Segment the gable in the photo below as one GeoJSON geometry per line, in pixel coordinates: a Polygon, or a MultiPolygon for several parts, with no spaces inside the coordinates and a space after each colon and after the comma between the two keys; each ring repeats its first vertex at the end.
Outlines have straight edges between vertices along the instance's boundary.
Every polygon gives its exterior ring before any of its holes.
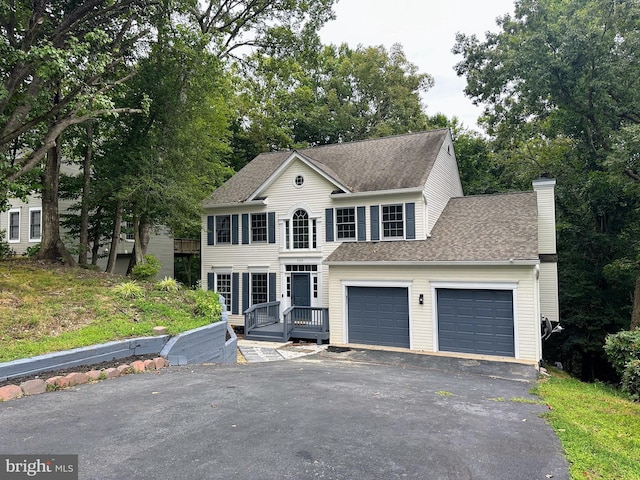
{"type": "Polygon", "coordinates": [[[260,154],[218,189],[203,203],[204,208],[220,204],[242,203],[262,194],[257,193],[273,181],[273,175],[296,154],[337,186],[353,193],[422,188],[446,139],[451,137],[448,128],[432,131],[354,142],[329,145],[303,149],[292,152],[276,152],[260,154]]]}

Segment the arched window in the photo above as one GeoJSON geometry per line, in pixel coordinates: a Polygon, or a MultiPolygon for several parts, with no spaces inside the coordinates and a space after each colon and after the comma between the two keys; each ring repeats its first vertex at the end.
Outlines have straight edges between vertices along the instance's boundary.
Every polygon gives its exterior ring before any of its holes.
{"type": "Polygon", "coordinates": [[[293,247],[295,249],[304,249],[309,248],[309,217],[306,211],[301,209],[299,209],[294,212],[292,219],[293,247]]]}

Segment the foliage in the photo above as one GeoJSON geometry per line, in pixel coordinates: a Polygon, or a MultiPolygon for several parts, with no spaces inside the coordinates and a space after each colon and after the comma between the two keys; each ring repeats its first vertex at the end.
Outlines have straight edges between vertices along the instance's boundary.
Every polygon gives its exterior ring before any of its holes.
{"type": "Polygon", "coordinates": [[[634,331],[623,331],[607,336],[604,348],[609,360],[618,374],[622,375],[627,365],[630,361],[640,359],[640,331],[636,330],[634,331]]]}
{"type": "Polygon", "coordinates": [[[219,321],[221,319],[222,307],[217,293],[200,289],[189,290],[192,299],[195,304],[194,313],[199,316],[206,318],[212,323],[219,321]]]}
{"type": "Polygon", "coordinates": [[[114,292],[120,296],[125,299],[131,299],[140,298],[144,296],[145,292],[144,288],[134,281],[128,281],[119,284],[113,287],[114,292]]]}
{"type": "Polygon", "coordinates": [[[172,335],[209,324],[210,320],[194,315],[195,303],[186,288],[170,294],[138,284],[145,292],[143,297],[126,299],[116,292],[115,286],[123,283],[123,277],[96,272],[90,270],[56,265],[46,265],[23,258],[0,261],[0,362],[126,338],[152,335],[153,327],[161,324],[167,327],[168,333],[172,335]]]}
{"type": "Polygon", "coordinates": [[[9,244],[5,239],[6,238],[6,234],[5,230],[0,230],[0,259],[2,259],[7,258],[11,256],[12,252],[11,248],[9,244]]]}
{"type": "Polygon", "coordinates": [[[165,275],[164,279],[156,283],[155,287],[159,290],[170,293],[179,291],[181,287],[180,283],[173,278],[167,277],[165,275]]]}
{"type": "Polygon", "coordinates": [[[572,378],[561,372],[551,372],[551,378],[541,380],[536,387],[536,392],[550,408],[545,416],[558,436],[569,462],[571,479],[630,479],[640,478],[640,465],[637,461],[636,452],[640,451],[640,405],[629,401],[626,395],[600,383],[587,384],[572,378]]]}
{"type": "Polygon", "coordinates": [[[312,146],[386,136],[425,129],[426,121],[419,95],[432,87],[433,81],[429,75],[420,72],[408,59],[398,43],[388,50],[381,46],[352,48],[344,44],[323,46],[316,35],[310,34],[299,39],[300,50],[258,52],[251,57],[238,74],[240,91],[237,98],[238,120],[232,127],[234,132],[233,145],[235,152],[231,162],[238,169],[259,152],[302,146],[312,146]]]}
{"type": "Polygon", "coordinates": [[[545,357],[560,361],[583,379],[613,378],[602,349],[606,335],[630,327],[631,303],[640,244],[637,240],[640,229],[640,178],[636,171],[638,137],[637,126],[640,122],[640,77],[636,74],[640,69],[640,3],[630,1],[590,0],[523,0],[516,3],[514,13],[498,19],[498,33],[488,33],[483,41],[474,36],[458,34],[454,51],[464,57],[455,70],[467,79],[466,93],[476,102],[485,105],[483,121],[492,138],[490,158],[500,176],[499,183],[505,189],[528,189],[532,179],[542,174],[557,178],[557,229],[561,317],[566,331],[545,343],[545,357]]]}
{"type": "Polygon", "coordinates": [[[630,361],[626,366],[622,376],[621,387],[622,390],[627,393],[636,401],[640,401],[640,359],[637,358],[630,361]]]}
{"type": "Polygon", "coordinates": [[[40,250],[40,244],[38,243],[39,244],[29,246],[22,255],[25,256],[32,257],[38,254],[40,250]]]}
{"type": "Polygon", "coordinates": [[[132,269],[130,274],[131,278],[138,280],[153,280],[161,268],[161,264],[157,258],[153,255],[144,255],[144,263],[140,264],[136,264],[132,269]]]}

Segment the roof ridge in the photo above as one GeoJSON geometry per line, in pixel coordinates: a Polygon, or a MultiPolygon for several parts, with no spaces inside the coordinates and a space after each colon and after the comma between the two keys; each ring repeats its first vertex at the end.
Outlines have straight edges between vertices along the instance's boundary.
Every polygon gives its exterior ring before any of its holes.
{"type": "Polygon", "coordinates": [[[535,194],[534,190],[529,191],[525,191],[503,192],[489,193],[469,195],[465,195],[458,197],[451,197],[451,200],[460,199],[468,199],[482,197],[491,197],[511,195],[535,194]]]}
{"type": "Polygon", "coordinates": [[[301,148],[297,148],[290,151],[299,151],[323,148],[326,147],[333,147],[343,145],[351,145],[355,144],[385,140],[395,139],[403,137],[414,136],[429,133],[433,133],[441,131],[449,131],[451,130],[447,127],[440,128],[431,130],[424,130],[416,132],[410,132],[402,134],[380,137],[356,140],[312,146],[301,148]]]}

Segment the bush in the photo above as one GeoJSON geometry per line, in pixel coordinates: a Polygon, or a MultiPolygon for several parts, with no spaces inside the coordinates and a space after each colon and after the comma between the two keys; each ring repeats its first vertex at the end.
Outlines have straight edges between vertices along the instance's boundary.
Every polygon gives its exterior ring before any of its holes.
{"type": "Polygon", "coordinates": [[[222,310],[222,306],[220,303],[218,294],[216,293],[200,289],[196,290],[191,290],[190,294],[195,304],[194,314],[210,319],[211,323],[218,322],[221,318],[222,310]]]}
{"type": "Polygon", "coordinates": [[[628,363],[634,360],[640,359],[640,330],[622,331],[616,334],[611,334],[606,337],[604,348],[610,362],[618,374],[622,377],[628,363]]]}
{"type": "Polygon", "coordinates": [[[159,261],[155,256],[151,255],[144,255],[145,263],[141,264],[138,264],[133,267],[130,275],[132,279],[146,281],[154,279],[156,275],[159,271],[161,267],[161,263],[159,261]]]}
{"type": "Polygon", "coordinates": [[[11,256],[12,255],[12,251],[10,246],[7,241],[6,243],[5,237],[5,233],[6,234],[5,230],[0,230],[0,259],[7,258],[11,256]]]}
{"type": "Polygon", "coordinates": [[[40,249],[40,243],[38,243],[38,244],[30,246],[29,246],[23,254],[23,256],[32,257],[39,253],[40,249]]]}
{"type": "Polygon", "coordinates": [[[156,285],[156,288],[161,291],[170,292],[178,292],[180,289],[180,283],[175,280],[175,279],[165,276],[163,280],[159,281],[156,285]]]}
{"type": "Polygon", "coordinates": [[[144,289],[134,281],[127,281],[129,282],[124,282],[113,287],[114,291],[119,295],[126,299],[140,298],[144,296],[144,289]]]}
{"type": "Polygon", "coordinates": [[[622,378],[621,389],[625,392],[629,394],[634,401],[640,401],[640,359],[634,359],[627,363],[622,378]]]}

